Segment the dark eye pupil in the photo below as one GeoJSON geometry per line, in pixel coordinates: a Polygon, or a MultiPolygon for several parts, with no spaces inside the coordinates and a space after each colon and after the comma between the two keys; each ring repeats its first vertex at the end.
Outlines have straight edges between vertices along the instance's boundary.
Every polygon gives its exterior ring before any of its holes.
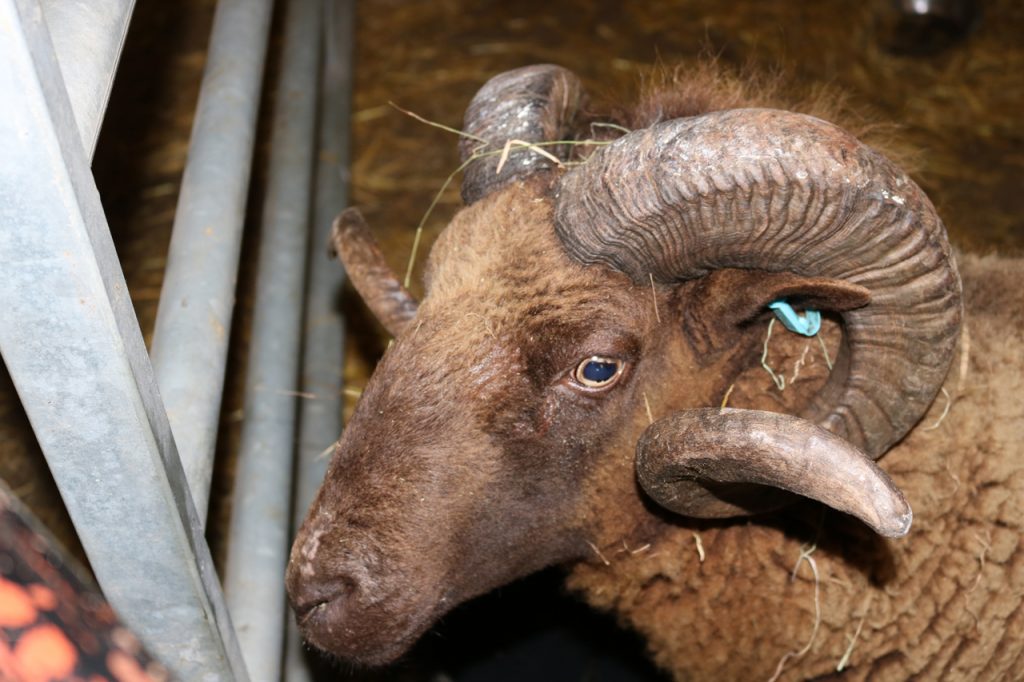
{"type": "Polygon", "coordinates": [[[590,361],[583,367],[582,375],[585,379],[595,382],[604,382],[609,380],[614,377],[618,370],[618,365],[612,362],[590,361]]]}

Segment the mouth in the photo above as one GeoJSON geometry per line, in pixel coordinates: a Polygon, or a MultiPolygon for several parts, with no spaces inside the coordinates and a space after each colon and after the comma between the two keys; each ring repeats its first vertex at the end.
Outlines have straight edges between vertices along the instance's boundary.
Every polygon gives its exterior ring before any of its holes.
{"type": "Polygon", "coordinates": [[[296,617],[296,621],[300,627],[304,628],[310,626],[314,620],[325,612],[330,601],[329,599],[324,599],[310,603],[295,606],[294,610],[296,617]]]}
{"type": "Polygon", "coordinates": [[[427,631],[440,615],[440,608],[414,609],[407,604],[401,609],[378,602],[370,604],[354,603],[349,594],[331,598],[322,598],[293,606],[302,637],[308,644],[337,658],[356,665],[374,667],[384,666],[395,662],[411,648],[423,633],[427,631]]]}

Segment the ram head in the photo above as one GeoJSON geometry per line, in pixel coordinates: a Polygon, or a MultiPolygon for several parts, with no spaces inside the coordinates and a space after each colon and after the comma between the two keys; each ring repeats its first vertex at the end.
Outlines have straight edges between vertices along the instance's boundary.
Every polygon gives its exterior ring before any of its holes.
{"type": "Polygon", "coordinates": [[[911,524],[909,504],[875,461],[908,432],[931,404],[949,368],[961,320],[960,283],[942,225],[927,197],[899,168],[843,130],[818,118],[774,109],[729,109],[662,121],[630,132],[592,124],[577,77],[558,66],[534,66],[502,74],[485,85],[467,110],[462,151],[467,166],[462,192],[466,204],[434,244],[425,272],[423,301],[416,302],[389,271],[358,212],[349,209],[335,223],[335,242],[354,286],[395,338],[366,387],[293,548],[287,578],[289,596],[307,641],[346,660],[379,665],[400,656],[435,620],[458,603],[549,565],[581,560],[610,529],[655,534],[684,517],[717,518],[756,514],[805,496],[858,518],[884,536],[901,536],[911,524]],[[843,332],[833,369],[820,388],[789,413],[720,407],[722,397],[761,348],[769,304],[779,302],[832,315],[843,332]]]}

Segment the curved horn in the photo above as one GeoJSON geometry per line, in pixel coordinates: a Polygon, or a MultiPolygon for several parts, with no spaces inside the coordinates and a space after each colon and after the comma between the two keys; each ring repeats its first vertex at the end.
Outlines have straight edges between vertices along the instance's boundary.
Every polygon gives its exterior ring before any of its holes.
{"type": "Polygon", "coordinates": [[[802,415],[877,457],[907,433],[932,403],[950,366],[961,318],[961,284],[941,222],[922,190],[890,162],[837,127],[809,116],[772,109],[730,110],[665,122],[627,135],[594,153],[584,165],[564,175],[559,186],[555,228],[569,254],[582,263],[604,263],[644,283],[650,275],[664,283],[698,277],[717,267],[792,272],[807,277],[829,277],[865,287],[872,295],[867,307],[844,312],[845,340],[831,377],[802,415]]]}
{"type": "MultiPolygon", "coordinates": [[[[573,73],[559,66],[543,64],[508,71],[491,78],[476,94],[466,111],[464,121],[464,136],[460,141],[460,154],[464,163],[475,154],[491,153],[467,165],[461,190],[464,202],[469,205],[518,177],[549,169],[556,164],[549,158],[523,147],[511,151],[498,173],[500,153],[509,140],[534,143],[568,139],[572,132],[573,121],[584,100],[581,84],[573,73]]],[[[571,149],[564,145],[544,148],[561,160],[567,159],[571,149]]]]}
{"type": "Polygon", "coordinates": [[[418,309],[418,302],[405,288],[387,264],[381,251],[362,215],[357,208],[348,208],[337,217],[332,225],[330,249],[333,255],[337,255],[345,267],[348,277],[370,310],[391,335],[397,337],[415,316],[418,309]]]}
{"type": "Polygon", "coordinates": [[[856,516],[884,537],[905,536],[913,519],[909,504],[887,475],[868,457],[844,440],[809,421],[789,415],[759,411],[709,408],[680,412],[660,420],[647,428],[637,444],[637,476],[644,490],[659,504],[677,513],[708,518],[723,518],[751,513],[747,502],[753,493],[758,504],[778,502],[778,490],[752,490],[748,484],[770,486],[815,499],[835,509],[856,516]],[[738,492],[733,484],[742,484],[738,492]]]}

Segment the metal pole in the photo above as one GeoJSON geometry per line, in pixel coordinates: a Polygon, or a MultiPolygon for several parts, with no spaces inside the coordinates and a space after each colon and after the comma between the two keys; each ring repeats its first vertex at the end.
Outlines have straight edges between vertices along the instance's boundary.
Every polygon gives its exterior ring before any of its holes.
{"type": "Polygon", "coordinates": [[[126,623],[139,633],[153,651],[184,680],[246,680],[247,676],[188,489],[137,322],[38,0],[0,0],[0,150],[0,312],[0,351],[101,586],[126,623]]]}
{"type": "Polygon", "coordinates": [[[256,123],[273,0],[220,0],[216,9],[208,55],[193,128],[188,160],[183,177],[153,338],[151,356],[200,521],[205,524],[222,393],[256,123]]]}
{"type": "MultiPolygon", "coordinates": [[[[325,256],[332,219],[346,206],[349,162],[349,123],[351,106],[354,6],[353,0],[327,0],[324,9],[324,65],[322,70],[319,122],[319,151],[316,172],[315,199],[307,285],[301,391],[316,397],[300,403],[293,528],[298,528],[324,476],[329,458],[328,448],[338,437],[341,427],[343,373],[344,319],[339,308],[338,301],[345,273],[337,262],[325,256]]],[[[304,649],[293,617],[289,613],[284,676],[286,682],[306,682],[312,679],[303,653],[304,649]]]]}
{"type": "Polygon", "coordinates": [[[288,550],[296,411],[296,394],[300,367],[302,314],[311,194],[321,28],[321,0],[287,0],[281,70],[275,101],[267,193],[263,209],[252,340],[246,378],[244,416],[236,477],[224,583],[228,601],[247,666],[254,680],[278,680],[281,673],[285,603],[283,582],[288,550]]]}
{"type": "Polygon", "coordinates": [[[105,0],[99,3],[92,0],[40,0],[82,142],[87,158],[93,156],[135,0],[105,0]]]}

